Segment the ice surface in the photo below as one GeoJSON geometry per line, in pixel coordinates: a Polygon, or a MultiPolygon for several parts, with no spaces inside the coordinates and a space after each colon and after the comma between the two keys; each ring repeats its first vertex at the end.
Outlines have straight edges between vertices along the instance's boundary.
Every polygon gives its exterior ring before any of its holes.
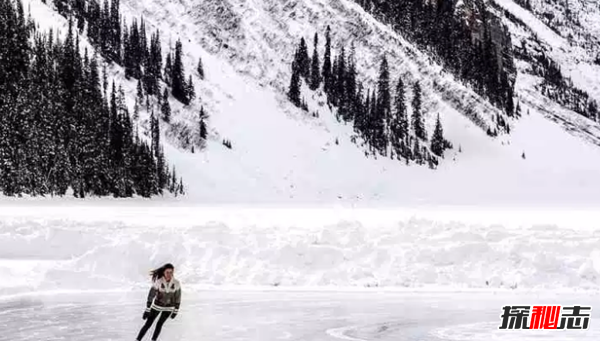
{"type": "MultiPolygon", "coordinates": [[[[590,329],[571,331],[498,330],[503,305],[520,304],[558,304],[567,305],[582,304],[596,306],[600,302],[598,296],[517,295],[461,294],[335,293],[269,291],[263,292],[220,292],[208,291],[192,292],[186,291],[183,297],[182,307],[177,318],[166,322],[160,340],[193,341],[197,340],[216,341],[242,340],[249,341],[282,340],[297,340],[328,341],[339,340],[364,341],[372,340],[393,341],[401,340],[416,341],[451,340],[511,340],[597,340],[600,335],[597,326],[600,320],[592,315],[590,329]]],[[[0,303],[0,329],[7,340],[19,341],[92,340],[97,341],[120,340],[133,340],[141,325],[146,291],[133,291],[113,294],[77,294],[31,297],[0,303]]]]}

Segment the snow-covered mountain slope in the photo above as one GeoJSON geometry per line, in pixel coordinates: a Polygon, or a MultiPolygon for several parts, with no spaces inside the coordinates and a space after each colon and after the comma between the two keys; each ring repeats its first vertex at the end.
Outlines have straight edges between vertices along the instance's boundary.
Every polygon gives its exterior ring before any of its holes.
{"type": "MultiPolygon", "coordinates": [[[[511,17],[505,15],[504,21],[513,35],[513,43],[516,48],[526,47],[537,52],[542,52],[558,65],[563,76],[572,82],[572,86],[586,92],[596,103],[600,102],[600,64],[596,61],[600,48],[600,4],[596,1],[540,1],[536,0],[515,2],[511,0],[493,0],[497,6],[509,13],[511,17]],[[523,7],[531,6],[530,10],[523,7]]],[[[530,61],[520,60],[518,63],[520,76],[516,86],[518,92],[526,103],[536,108],[546,116],[562,125],[571,132],[599,145],[597,117],[588,119],[566,110],[548,108],[548,99],[544,96],[540,96],[540,84],[543,79],[531,75],[532,66],[530,61]]]]}
{"type": "MultiPolygon", "coordinates": [[[[121,10],[127,20],[143,15],[149,30],[160,29],[163,43],[172,45],[179,36],[184,43],[186,73],[194,69],[199,57],[203,59],[207,79],[196,83],[196,93],[200,96],[190,108],[174,104],[174,120],[195,127],[200,106],[204,106],[210,115],[210,140],[205,150],[194,154],[180,148],[172,130],[162,127],[168,137],[166,148],[167,157],[184,179],[188,195],[182,201],[200,203],[284,203],[303,204],[336,203],[367,205],[403,204],[471,204],[534,205],[599,203],[600,148],[589,141],[597,141],[600,135],[597,125],[585,121],[577,130],[586,129],[587,140],[567,132],[559,125],[546,119],[545,111],[561,114],[574,124],[571,113],[548,101],[530,88],[532,80],[522,73],[518,77],[518,92],[524,117],[511,125],[511,134],[493,139],[463,113],[470,107],[488,125],[496,110],[468,88],[458,83],[429,58],[387,27],[378,22],[350,0],[303,0],[291,1],[269,0],[182,0],[177,2],[165,0],[123,0],[121,10]],[[406,84],[411,85],[418,80],[422,82],[428,131],[432,131],[435,116],[440,113],[446,137],[455,145],[436,171],[387,159],[366,158],[362,148],[351,142],[353,131],[351,126],[337,122],[333,113],[325,106],[323,96],[303,90],[311,111],[318,111],[319,117],[308,116],[288,103],[285,94],[291,74],[293,52],[301,36],[311,42],[315,32],[319,32],[322,43],[324,28],[331,25],[335,54],[339,53],[336,44],[342,41],[355,42],[359,72],[373,85],[381,56],[385,52],[390,61],[392,81],[402,75],[406,84]],[[225,148],[221,143],[222,139],[232,140],[233,149],[225,148]]],[[[33,18],[47,26],[66,28],[66,21],[39,0],[25,0],[25,9],[30,8],[33,18]]],[[[114,74],[124,86],[132,108],[136,83],[123,80],[121,68],[114,68],[114,74]]]]}

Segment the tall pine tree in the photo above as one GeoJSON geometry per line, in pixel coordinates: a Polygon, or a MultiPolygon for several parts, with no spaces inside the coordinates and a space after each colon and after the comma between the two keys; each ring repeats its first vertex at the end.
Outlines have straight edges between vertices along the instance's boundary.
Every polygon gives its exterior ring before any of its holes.
{"type": "Polygon", "coordinates": [[[438,114],[434,131],[432,136],[431,143],[431,150],[434,154],[443,158],[443,154],[446,147],[446,142],[443,135],[443,129],[440,120],[439,114],[438,114]]]}
{"type": "Polygon", "coordinates": [[[389,66],[386,57],[384,56],[381,63],[380,69],[380,73],[378,81],[377,96],[378,100],[376,108],[376,146],[375,146],[379,151],[385,155],[387,155],[386,150],[388,143],[388,135],[387,128],[389,124],[391,115],[391,105],[390,82],[389,66]]]}
{"type": "Polygon", "coordinates": [[[311,67],[310,62],[310,58],[308,54],[308,50],[306,42],[302,36],[298,51],[298,62],[302,78],[307,82],[310,82],[310,69],[311,67]]]}
{"type": "Polygon", "coordinates": [[[175,98],[182,103],[186,105],[190,103],[190,99],[188,97],[188,84],[185,79],[183,62],[182,61],[182,45],[180,40],[177,40],[175,50],[175,56],[173,62],[171,79],[172,81],[172,93],[175,98]]]}
{"type": "Polygon", "coordinates": [[[165,88],[163,94],[163,98],[161,104],[161,110],[162,118],[166,123],[170,123],[171,119],[171,110],[169,102],[169,95],[168,90],[169,89],[165,88]]]}
{"type": "Polygon", "coordinates": [[[319,88],[321,83],[321,79],[320,64],[318,50],[318,35],[316,32],[314,36],[314,40],[313,55],[311,61],[311,78],[309,86],[311,90],[315,90],[319,88]]]}
{"type": "Polygon", "coordinates": [[[332,64],[331,63],[331,35],[330,37],[331,31],[330,26],[328,26],[326,30],[326,38],[324,58],[323,66],[322,71],[324,86],[325,93],[329,93],[331,89],[332,64]]]}
{"type": "Polygon", "coordinates": [[[292,63],[292,74],[289,87],[288,94],[288,98],[295,106],[300,107],[301,105],[301,71],[298,59],[299,54],[296,52],[294,61],[292,63]]]}
{"type": "Polygon", "coordinates": [[[412,104],[413,109],[412,124],[415,134],[417,138],[423,140],[427,140],[426,132],[423,119],[422,112],[422,100],[421,96],[422,96],[420,84],[419,82],[416,82],[413,89],[414,92],[412,104]]]}
{"type": "Polygon", "coordinates": [[[200,80],[204,80],[205,77],[203,63],[201,58],[199,58],[197,68],[197,70],[200,80]]]}

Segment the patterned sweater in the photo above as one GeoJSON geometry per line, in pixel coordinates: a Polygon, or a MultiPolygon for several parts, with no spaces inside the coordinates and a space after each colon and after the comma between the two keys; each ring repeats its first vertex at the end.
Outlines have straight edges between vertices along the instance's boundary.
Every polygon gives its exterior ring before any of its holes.
{"type": "Polygon", "coordinates": [[[149,292],[146,307],[146,311],[150,311],[152,309],[160,311],[170,311],[178,314],[181,300],[181,289],[179,281],[173,278],[170,282],[167,282],[164,277],[155,281],[149,292]]]}

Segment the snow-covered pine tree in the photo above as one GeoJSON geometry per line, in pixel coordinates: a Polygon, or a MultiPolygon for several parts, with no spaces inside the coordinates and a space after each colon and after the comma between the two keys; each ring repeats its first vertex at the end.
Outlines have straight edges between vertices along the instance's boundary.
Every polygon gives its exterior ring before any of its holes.
{"type": "Polygon", "coordinates": [[[432,136],[430,150],[436,155],[443,158],[444,151],[446,148],[446,141],[443,135],[443,129],[441,123],[439,114],[438,114],[434,131],[432,136]]]}
{"type": "Polygon", "coordinates": [[[388,137],[388,126],[390,121],[391,113],[390,75],[388,62],[385,55],[382,59],[380,66],[380,71],[377,88],[377,96],[378,100],[376,104],[376,113],[374,122],[376,131],[376,138],[375,136],[376,143],[375,148],[383,155],[387,155],[388,137]]]}
{"type": "Polygon", "coordinates": [[[359,110],[360,105],[358,102],[361,100],[357,96],[357,81],[356,58],[356,51],[354,43],[352,43],[346,66],[346,71],[344,76],[345,90],[345,95],[347,102],[347,112],[346,116],[348,121],[352,121],[354,117],[359,110]]]}
{"type": "Polygon", "coordinates": [[[412,103],[413,111],[412,120],[412,124],[415,134],[416,138],[423,140],[427,140],[427,137],[424,124],[422,113],[422,100],[421,96],[422,96],[420,84],[417,80],[413,88],[414,94],[412,103]]]}
{"type": "Polygon", "coordinates": [[[401,78],[399,78],[396,90],[395,103],[392,117],[389,128],[390,130],[390,140],[393,150],[397,156],[401,156],[407,158],[406,151],[403,145],[404,140],[408,137],[408,121],[404,93],[404,86],[401,78]]]}
{"type": "Polygon", "coordinates": [[[327,26],[326,33],[325,51],[322,72],[322,76],[324,84],[324,89],[326,93],[329,93],[331,89],[332,63],[331,58],[331,31],[330,26],[327,26]]]}
{"type": "Polygon", "coordinates": [[[201,139],[206,140],[207,138],[207,129],[205,121],[206,117],[206,115],[202,106],[201,109],[199,117],[199,135],[201,139]]]}
{"type": "Polygon", "coordinates": [[[318,50],[318,33],[315,33],[314,37],[314,41],[313,54],[311,61],[311,79],[309,85],[310,89],[314,91],[320,87],[321,83],[321,79],[320,64],[318,50]]]}
{"type": "Polygon", "coordinates": [[[163,120],[167,123],[170,123],[171,119],[171,110],[169,102],[169,95],[168,88],[165,87],[163,94],[163,97],[161,105],[161,116],[163,120]]]}
{"type": "Polygon", "coordinates": [[[200,80],[204,80],[205,79],[204,68],[201,56],[198,61],[197,70],[199,77],[200,80]]]}
{"type": "Polygon", "coordinates": [[[300,73],[302,77],[307,83],[310,82],[310,72],[311,68],[307,45],[304,37],[302,37],[300,43],[298,51],[298,62],[300,70],[300,73]]]}
{"type": "Polygon", "coordinates": [[[173,70],[171,53],[170,50],[167,54],[166,58],[164,74],[164,80],[165,82],[168,86],[172,86],[172,78],[173,70]]]}
{"type": "Polygon", "coordinates": [[[195,87],[193,81],[192,76],[190,73],[186,88],[186,96],[190,102],[196,98],[196,96],[195,87]]]}
{"type": "Polygon", "coordinates": [[[338,107],[338,114],[344,121],[348,121],[348,104],[348,100],[346,92],[346,86],[345,82],[346,78],[346,55],[345,48],[346,47],[342,46],[340,54],[337,59],[336,68],[334,68],[334,72],[335,76],[333,79],[332,87],[335,100],[334,102],[338,107]]]}
{"type": "Polygon", "coordinates": [[[292,74],[289,87],[288,94],[288,98],[295,106],[300,107],[302,103],[301,102],[300,94],[301,80],[301,72],[299,64],[298,59],[299,54],[296,52],[294,60],[292,63],[292,74]]]}
{"type": "Polygon", "coordinates": [[[190,103],[190,99],[188,97],[188,90],[187,92],[188,85],[185,79],[183,62],[182,61],[182,42],[178,39],[176,43],[175,52],[175,56],[173,61],[172,76],[171,74],[172,82],[172,94],[177,100],[186,105],[190,103]]]}

